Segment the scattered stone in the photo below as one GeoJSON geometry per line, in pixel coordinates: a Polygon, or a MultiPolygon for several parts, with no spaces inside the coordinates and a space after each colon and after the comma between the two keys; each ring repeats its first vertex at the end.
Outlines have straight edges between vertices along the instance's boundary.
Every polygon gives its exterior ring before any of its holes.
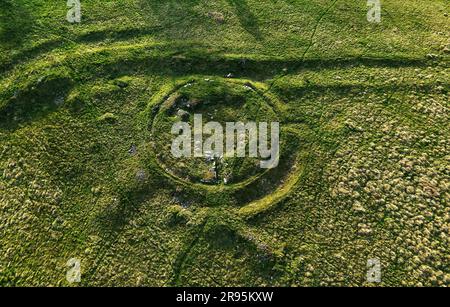
{"type": "Polygon", "coordinates": [[[159,111],[160,110],[160,106],[159,104],[152,107],[152,115],[156,115],[159,111]]]}
{"type": "Polygon", "coordinates": [[[206,163],[207,162],[213,162],[214,160],[214,156],[213,152],[209,151],[205,151],[204,154],[206,163]]]}
{"type": "Polygon", "coordinates": [[[132,156],[136,155],[137,151],[137,147],[134,143],[128,151],[128,153],[132,156]]]}
{"type": "Polygon", "coordinates": [[[209,169],[202,180],[202,182],[207,183],[214,183],[216,179],[216,173],[214,169],[209,169]]]}
{"type": "Polygon", "coordinates": [[[98,187],[93,187],[91,188],[91,192],[95,195],[99,195],[101,192],[101,188],[100,186],[98,187]]]}
{"type": "Polygon", "coordinates": [[[187,201],[178,196],[174,196],[173,201],[174,199],[174,202],[178,204],[184,209],[186,209],[190,207],[191,203],[190,201],[187,201]]]}
{"type": "Polygon", "coordinates": [[[215,11],[213,11],[208,13],[208,17],[213,19],[215,21],[220,24],[223,24],[225,20],[225,18],[223,14],[219,12],[215,11]]]}
{"type": "Polygon", "coordinates": [[[46,76],[42,76],[38,78],[40,79],[37,80],[37,84],[39,84],[43,82],[45,80],[46,76]]]}
{"type": "Polygon", "coordinates": [[[136,174],[136,180],[140,182],[145,181],[147,177],[147,175],[145,171],[143,170],[139,170],[136,174]]]}
{"type": "Polygon", "coordinates": [[[182,109],[180,109],[177,111],[177,115],[180,119],[185,121],[189,119],[190,113],[182,109]]]}
{"type": "Polygon", "coordinates": [[[59,106],[63,104],[65,99],[64,100],[64,96],[57,96],[54,100],[54,104],[58,106],[59,106]]]}
{"type": "Polygon", "coordinates": [[[184,55],[179,54],[177,55],[172,56],[172,59],[177,60],[185,60],[186,58],[186,56],[184,55]]]}

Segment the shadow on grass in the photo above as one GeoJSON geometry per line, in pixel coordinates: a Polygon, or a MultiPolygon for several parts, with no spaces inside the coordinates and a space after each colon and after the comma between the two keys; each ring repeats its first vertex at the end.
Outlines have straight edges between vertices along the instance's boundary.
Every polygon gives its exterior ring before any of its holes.
{"type": "MultiPolygon", "coordinates": [[[[143,55],[135,58],[117,59],[108,62],[109,53],[101,54],[100,57],[105,57],[105,62],[96,67],[96,72],[94,76],[88,76],[86,81],[92,81],[98,78],[113,79],[128,74],[138,73],[145,74],[157,74],[162,76],[181,77],[195,75],[211,75],[224,76],[231,71],[238,78],[249,78],[266,82],[268,78],[272,78],[282,74],[282,67],[290,67],[286,74],[298,73],[302,71],[318,71],[326,69],[363,66],[368,67],[386,67],[390,68],[403,67],[423,67],[430,65],[430,61],[425,59],[381,59],[367,58],[288,60],[265,60],[224,58],[219,55],[206,54],[200,51],[191,51],[189,55],[180,57],[176,51],[163,56],[157,55],[151,57],[143,50],[143,55]]],[[[0,129],[13,130],[36,119],[46,115],[56,109],[55,100],[65,98],[73,85],[72,80],[63,78],[62,79],[48,80],[39,85],[35,85],[36,89],[25,89],[16,97],[5,98],[6,102],[0,109],[0,129]]],[[[420,85],[406,84],[395,84],[383,86],[375,85],[363,85],[341,84],[331,85],[307,84],[303,86],[284,88],[279,86],[273,86],[270,90],[282,97],[288,97],[310,94],[319,96],[326,92],[347,93],[355,91],[374,90],[392,91],[409,89],[422,92],[434,91],[435,85],[431,84],[420,85]]],[[[84,63],[74,63],[73,69],[84,74],[90,74],[92,68],[84,63]]],[[[164,50],[165,46],[159,47],[164,50]]]]}
{"type": "Polygon", "coordinates": [[[141,182],[134,177],[134,174],[130,174],[130,176],[123,182],[116,183],[116,189],[118,196],[117,201],[104,210],[95,218],[94,225],[102,236],[104,242],[100,248],[95,262],[87,272],[85,272],[86,278],[83,279],[87,281],[92,281],[98,269],[102,264],[109,250],[114,247],[126,227],[130,222],[138,213],[147,200],[152,198],[158,191],[157,189],[149,189],[149,186],[155,186],[162,185],[164,178],[156,176],[141,182]]]}
{"type": "Polygon", "coordinates": [[[30,12],[20,0],[2,0],[0,3],[0,43],[5,46],[16,47],[20,46],[24,41],[32,30],[34,19],[30,12]]]}
{"type": "MultiPolygon", "coordinates": [[[[106,40],[118,41],[125,40],[135,37],[139,37],[156,33],[164,27],[159,26],[152,27],[130,28],[113,31],[107,30],[98,30],[81,34],[71,40],[74,43],[86,44],[100,42],[106,40]]],[[[30,48],[25,49],[20,52],[13,55],[6,61],[0,64],[0,73],[4,73],[12,69],[16,65],[22,62],[25,62],[37,57],[42,54],[56,50],[60,47],[65,47],[65,40],[61,38],[57,38],[36,45],[30,48]]]]}
{"type": "Polygon", "coordinates": [[[56,39],[55,40],[51,40],[30,48],[28,48],[20,52],[10,56],[8,60],[0,64],[0,73],[4,73],[13,68],[16,64],[30,60],[44,53],[49,52],[59,47],[63,44],[63,40],[56,39]]]}
{"type": "MultiPolygon", "coordinates": [[[[199,262],[199,254],[197,247],[201,248],[203,253],[205,250],[210,251],[214,254],[221,253],[226,253],[235,259],[239,259],[241,265],[248,267],[251,274],[260,278],[264,279],[267,284],[271,284],[282,273],[277,270],[277,264],[284,263],[283,255],[273,249],[274,248],[259,241],[250,235],[243,235],[240,230],[242,226],[239,226],[240,222],[229,215],[209,215],[207,221],[196,229],[193,229],[191,238],[179,254],[173,266],[173,271],[169,283],[170,286],[181,286],[185,285],[194,286],[202,286],[202,284],[190,284],[189,273],[193,271],[199,272],[195,268],[199,262]]],[[[217,278],[213,275],[206,276],[202,282],[212,283],[218,286],[223,286],[221,281],[223,276],[217,278]]],[[[202,265],[210,265],[206,263],[202,265]]]]}
{"type": "Polygon", "coordinates": [[[250,34],[258,41],[264,40],[258,24],[258,18],[252,13],[251,8],[248,4],[246,0],[228,0],[228,3],[233,7],[243,29],[250,34]]]}
{"type": "MultiPolygon", "coordinates": [[[[406,67],[423,67],[436,64],[431,60],[424,58],[380,58],[360,57],[317,59],[264,59],[234,58],[225,58],[218,52],[210,51],[206,52],[207,46],[199,44],[172,43],[153,46],[134,51],[133,56],[125,59],[113,59],[112,54],[108,54],[108,58],[103,61],[105,68],[109,65],[113,72],[117,71],[116,67],[127,67],[127,70],[138,69],[143,66],[147,66],[146,70],[152,70],[160,74],[178,76],[198,73],[209,75],[217,74],[224,75],[232,73],[236,76],[242,76],[255,77],[255,80],[261,80],[283,74],[295,73],[302,70],[320,71],[324,69],[354,67],[362,66],[395,68],[406,67]],[[149,56],[150,49],[154,55],[149,56]],[[280,71],[285,69],[284,73],[280,71]]],[[[107,31],[93,32],[82,35],[73,41],[77,42],[87,42],[100,41],[108,37],[118,38],[123,36],[156,33],[159,27],[152,27],[143,29],[126,29],[112,34],[107,31]]],[[[34,57],[43,52],[48,52],[60,45],[63,41],[50,41],[18,54],[7,63],[0,64],[0,72],[3,73],[11,69],[25,57],[34,57]]]]}
{"type": "Polygon", "coordinates": [[[184,50],[174,45],[172,50],[168,50],[166,46],[153,47],[154,55],[150,55],[143,50],[142,54],[135,53],[136,58],[126,58],[109,60],[105,58],[102,65],[105,65],[102,70],[107,78],[109,73],[120,76],[123,69],[126,73],[133,72],[149,73],[176,77],[187,76],[195,74],[225,76],[230,73],[239,78],[251,78],[255,80],[263,81],[273,77],[306,71],[318,71],[335,68],[360,67],[385,67],[389,68],[410,67],[424,67],[431,64],[428,60],[420,58],[348,58],[314,59],[291,59],[285,60],[233,58],[224,58],[218,53],[206,52],[188,45],[184,50]]]}
{"type": "Polygon", "coordinates": [[[7,103],[0,108],[0,129],[8,130],[12,131],[21,126],[44,117],[53,112],[62,104],[73,86],[73,81],[69,77],[55,76],[50,75],[45,77],[38,81],[38,84],[32,85],[28,88],[22,91],[18,91],[11,97],[7,103]]]}
{"type": "Polygon", "coordinates": [[[74,39],[75,42],[82,43],[86,43],[99,42],[107,39],[114,40],[124,40],[157,33],[165,27],[162,26],[155,26],[151,27],[129,28],[112,31],[108,30],[99,30],[85,33],[81,35],[74,39]]]}
{"type": "Polygon", "coordinates": [[[145,0],[140,0],[138,5],[143,13],[143,18],[148,18],[148,22],[153,24],[156,21],[159,26],[165,30],[163,33],[159,33],[159,37],[168,39],[169,40],[175,40],[184,39],[193,28],[198,25],[198,22],[203,22],[204,16],[195,8],[201,2],[198,0],[186,0],[182,1],[176,0],[159,0],[155,1],[145,0]]]}

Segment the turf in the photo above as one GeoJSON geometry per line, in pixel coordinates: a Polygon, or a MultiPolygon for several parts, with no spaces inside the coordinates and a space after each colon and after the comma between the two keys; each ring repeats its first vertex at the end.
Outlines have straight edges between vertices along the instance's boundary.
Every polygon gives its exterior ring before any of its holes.
{"type": "Polygon", "coordinates": [[[382,2],[382,23],[368,23],[366,1],[304,0],[259,1],[255,0],[182,1],[168,0],[102,0],[82,1],[82,23],[72,25],[65,20],[67,10],[64,1],[1,0],[0,11],[0,286],[448,286],[450,282],[450,210],[450,160],[449,93],[450,6],[447,0],[411,1],[392,0],[382,2]],[[179,95],[213,103],[201,112],[224,119],[277,117],[282,128],[282,150],[279,168],[266,172],[255,170],[250,161],[232,161],[222,174],[235,174],[229,184],[202,184],[204,170],[191,160],[180,166],[162,151],[169,131],[165,131],[175,115],[160,108],[179,95]],[[82,279],[80,284],[69,284],[66,277],[68,259],[81,259],[82,279]],[[377,257],[382,265],[382,282],[377,284],[367,282],[367,260],[377,257]],[[228,97],[232,103],[221,105],[228,97]]]}

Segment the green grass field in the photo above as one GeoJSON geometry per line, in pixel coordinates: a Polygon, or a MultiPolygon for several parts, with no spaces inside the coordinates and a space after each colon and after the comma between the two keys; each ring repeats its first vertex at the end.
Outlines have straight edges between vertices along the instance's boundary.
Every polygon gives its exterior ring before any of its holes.
{"type": "Polygon", "coordinates": [[[366,0],[209,0],[99,0],[81,1],[82,22],[71,24],[66,19],[66,0],[0,0],[0,286],[450,286],[450,97],[450,3],[446,0],[382,0],[382,23],[368,23],[366,0]],[[278,119],[281,127],[281,151],[279,167],[264,172],[250,159],[227,161],[219,173],[229,184],[204,184],[207,168],[201,161],[179,161],[168,155],[170,127],[176,116],[168,109],[182,97],[211,103],[198,109],[210,118],[230,119],[278,119]],[[69,283],[66,279],[67,261],[73,257],[81,261],[81,283],[69,283]],[[368,259],[380,259],[382,283],[367,282],[368,259]]]}

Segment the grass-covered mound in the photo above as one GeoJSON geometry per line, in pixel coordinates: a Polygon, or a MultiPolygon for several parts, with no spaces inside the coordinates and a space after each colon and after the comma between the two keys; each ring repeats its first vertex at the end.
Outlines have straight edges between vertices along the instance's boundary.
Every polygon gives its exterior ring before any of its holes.
{"type": "Polygon", "coordinates": [[[67,9],[64,1],[2,0],[0,9],[0,285],[69,285],[66,280],[67,261],[72,258],[81,259],[83,286],[118,285],[252,286],[271,285],[294,286],[370,285],[366,280],[368,259],[380,258],[383,285],[445,285],[449,284],[449,125],[449,1],[383,1],[381,24],[367,23],[365,1],[286,1],[226,0],[214,1],[134,0],[82,2],[82,23],[70,24],[65,20],[67,9]],[[236,175],[230,184],[203,184],[205,165],[176,165],[162,148],[170,121],[178,115],[163,109],[183,99],[214,102],[210,105],[197,105],[206,117],[277,118],[282,126],[282,157],[279,167],[267,173],[232,162],[221,176],[236,175]],[[219,103],[228,96],[230,105],[219,103]]]}

